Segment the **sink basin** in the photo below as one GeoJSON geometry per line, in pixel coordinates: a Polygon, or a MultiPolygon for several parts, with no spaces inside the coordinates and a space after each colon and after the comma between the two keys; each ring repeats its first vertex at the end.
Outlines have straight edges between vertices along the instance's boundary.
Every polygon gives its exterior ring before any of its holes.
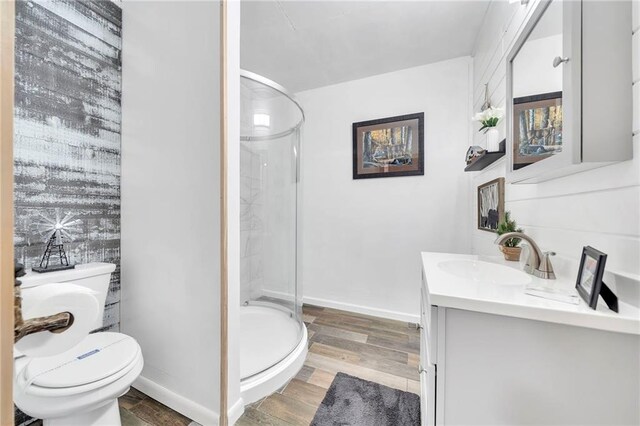
{"type": "Polygon", "coordinates": [[[502,285],[523,285],[528,284],[531,280],[530,276],[525,273],[509,267],[487,262],[475,260],[446,260],[438,263],[438,267],[443,271],[449,274],[477,283],[482,283],[502,285]]]}

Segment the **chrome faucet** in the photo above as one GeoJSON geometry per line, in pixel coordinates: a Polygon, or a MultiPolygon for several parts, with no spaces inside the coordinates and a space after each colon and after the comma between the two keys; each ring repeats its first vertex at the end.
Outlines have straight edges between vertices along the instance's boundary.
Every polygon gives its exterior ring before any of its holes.
{"type": "Polygon", "coordinates": [[[520,232],[511,232],[500,235],[494,242],[496,244],[500,244],[509,239],[513,238],[517,238],[525,240],[531,248],[524,267],[524,271],[537,277],[545,279],[555,279],[556,277],[550,260],[550,256],[554,256],[555,252],[542,252],[539,247],[532,238],[525,234],[520,232]]]}

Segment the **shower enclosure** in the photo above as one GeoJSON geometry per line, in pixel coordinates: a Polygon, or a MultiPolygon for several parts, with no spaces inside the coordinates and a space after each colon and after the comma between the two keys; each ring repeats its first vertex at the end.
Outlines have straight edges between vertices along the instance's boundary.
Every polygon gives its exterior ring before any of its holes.
{"type": "Polygon", "coordinates": [[[298,277],[298,212],[300,131],[304,120],[304,112],[293,96],[277,83],[253,73],[241,71],[240,203],[241,271],[240,348],[241,390],[245,403],[250,403],[276,390],[294,375],[307,357],[306,330],[302,320],[302,303],[298,277]]]}

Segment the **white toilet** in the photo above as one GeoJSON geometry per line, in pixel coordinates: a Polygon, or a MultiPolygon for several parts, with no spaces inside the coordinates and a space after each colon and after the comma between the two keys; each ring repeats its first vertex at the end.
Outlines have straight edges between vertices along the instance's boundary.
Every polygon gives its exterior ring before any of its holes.
{"type": "MultiPolygon", "coordinates": [[[[99,332],[88,335],[81,343],[64,353],[49,357],[33,358],[18,356],[14,362],[14,403],[27,414],[43,420],[44,426],[88,426],[93,425],[116,426],[121,425],[117,398],[126,393],[133,382],[139,375],[143,366],[143,359],[140,347],[134,339],[121,333],[99,332]]],[[[97,293],[100,311],[93,328],[101,328],[105,301],[109,286],[111,274],[115,269],[115,265],[106,263],[77,265],[75,269],[42,274],[30,273],[20,278],[23,303],[29,303],[29,290],[37,286],[66,282],[89,288],[97,293]]]]}

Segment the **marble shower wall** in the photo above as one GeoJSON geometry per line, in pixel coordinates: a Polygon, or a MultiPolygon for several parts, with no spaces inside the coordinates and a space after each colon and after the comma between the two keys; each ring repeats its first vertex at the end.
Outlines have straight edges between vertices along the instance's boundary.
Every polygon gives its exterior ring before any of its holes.
{"type": "Polygon", "coordinates": [[[241,291],[241,303],[261,296],[264,283],[263,268],[263,235],[265,223],[264,184],[262,163],[264,162],[264,154],[250,146],[251,142],[242,142],[240,152],[240,174],[241,178],[240,195],[240,238],[241,244],[240,265],[241,275],[240,279],[241,291]]]}
{"type": "Polygon", "coordinates": [[[112,330],[119,329],[120,273],[120,180],[121,90],[121,8],[111,1],[85,0],[24,1],[18,0],[16,4],[15,136],[14,149],[15,183],[15,236],[16,258],[30,267],[39,261],[46,243],[34,227],[41,215],[54,218],[56,207],[64,214],[71,213],[82,221],[81,229],[66,249],[72,261],[78,263],[101,261],[114,263],[118,266],[112,277],[104,314],[104,328],[112,330]]]}

